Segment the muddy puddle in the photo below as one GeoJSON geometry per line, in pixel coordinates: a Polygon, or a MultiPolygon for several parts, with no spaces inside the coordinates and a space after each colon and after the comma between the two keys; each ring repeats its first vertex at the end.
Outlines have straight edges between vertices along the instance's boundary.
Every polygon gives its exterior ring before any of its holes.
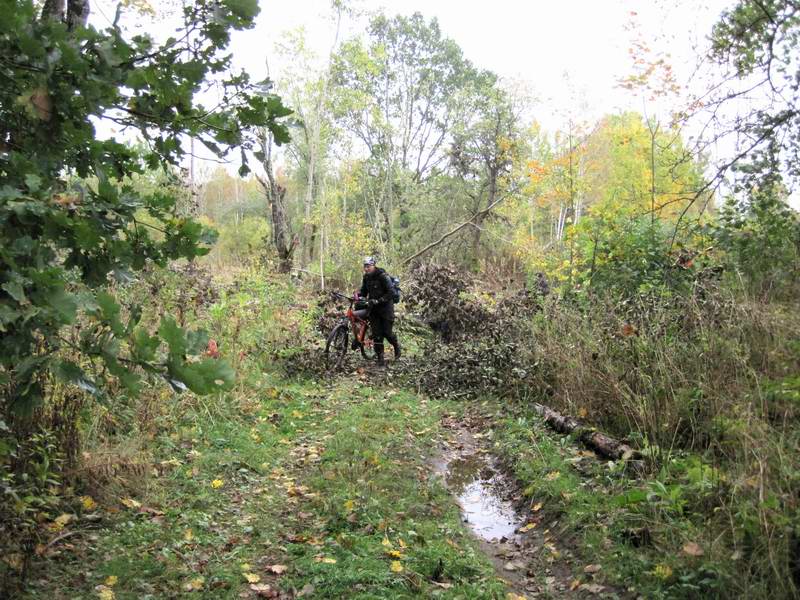
{"type": "Polygon", "coordinates": [[[504,541],[514,539],[516,530],[523,524],[523,518],[518,514],[510,501],[502,497],[504,491],[508,490],[509,484],[498,469],[491,457],[482,451],[477,451],[470,454],[456,457],[447,464],[442,475],[448,488],[456,497],[461,508],[464,521],[476,536],[485,541],[504,541]]]}
{"type": "Polygon", "coordinates": [[[468,427],[464,423],[444,422],[444,426],[451,431],[452,437],[442,448],[432,465],[435,472],[458,502],[464,523],[476,537],[479,547],[493,563],[498,574],[518,597],[525,598],[571,596],[569,585],[569,570],[565,564],[556,565],[553,559],[543,557],[556,551],[552,539],[538,522],[541,516],[532,514],[513,479],[506,474],[499,460],[490,453],[486,437],[478,427],[468,427]]]}

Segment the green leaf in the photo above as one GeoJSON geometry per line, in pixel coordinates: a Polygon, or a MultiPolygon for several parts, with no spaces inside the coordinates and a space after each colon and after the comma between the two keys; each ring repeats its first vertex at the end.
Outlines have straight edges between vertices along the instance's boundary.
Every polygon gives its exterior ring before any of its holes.
{"type": "Polygon", "coordinates": [[[197,394],[202,395],[230,389],[235,384],[235,372],[226,362],[216,359],[208,358],[196,363],[187,363],[171,365],[170,372],[174,378],[183,383],[192,391],[197,394]]]}
{"type": "Polygon", "coordinates": [[[631,490],[617,496],[613,500],[614,504],[619,507],[625,507],[646,501],[648,495],[645,490],[637,489],[631,490]]]}
{"type": "Polygon", "coordinates": [[[20,417],[28,418],[33,415],[34,411],[43,404],[44,400],[42,385],[38,382],[31,382],[22,392],[11,398],[10,406],[12,413],[20,417]]]}
{"type": "Polygon", "coordinates": [[[152,362],[155,358],[155,353],[161,342],[159,337],[149,335],[145,328],[141,327],[136,329],[132,339],[132,351],[137,360],[141,362],[152,362]]]}
{"type": "Polygon", "coordinates": [[[171,357],[174,357],[182,360],[186,354],[187,346],[183,329],[178,326],[173,317],[169,316],[164,316],[161,321],[158,334],[169,346],[169,353],[171,357]]]}
{"type": "Polygon", "coordinates": [[[206,350],[209,342],[209,337],[205,331],[199,330],[186,333],[187,353],[196,355],[200,354],[206,350]]]}
{"type": "Polygon", "coordinates": [[[223,3],[230,11],[234,15],[244,20],[251,20],[257,16],[259,12],[258,0],[225,0],[223,3]]]}
{"type": "Polygon", "coordinates": [[[13,322],[20,316],[20,312],[12,308],[8,304],[0,303],[0,331],[6,331],[5,325],[13,322]]]}
{"type": "Polygon", "coordinates": [[[93,395],[98,395],[100,392],[94,381],[87,377],[81,368],[76,364],[70,361],[56,361],[51,368],[54,375],[65,382],[74,384],[85,391],[93,395]]]}
{"type": "Polygon", "coordinates": [[[141,377],[136,373],[130,371],[118,375],[118,377],[123,386],[134,395],[138,395],[141,390],[141,377]]]}
{"type": "Polygon", "coordinates": [[[26,186],[28,187],[29,191],[33,193],[39,190],[42,183],[42,179],[38,175],[32,174],[26,174],[25,177],[26,186]]]}
{"type": "Polygon", "coordinates": [[[74,322],[77,312],[77,302],[74,296],[62,288],[58,288],[50,292],[47,301],[48,303],[60,317],[63,324],[69,324],[74,322]]]}
{"type": "Polygon", "coordinates": [[[99,309],[99,313],[102,319],[108,323],[115,335],[122,336],[125,332],[125,328],[120,319],[120,307],[113,296],[106,292],[97,292],[96,298],[99,309]]]}
{"type": "Polygon", "coordinates": [[[26,301],[26,297],[22,285],[17,281],[12,281],[4,283],[0,288],[4,290],[15,300],[22,305],[26,301]]]}
{"type": "Polygon", "coordinates": [[[19,189],[12,187],[8,185],[4,185],[0,190],[0,199],[5,200],[15,200],[21,197],[22,195],[19,189]]]}

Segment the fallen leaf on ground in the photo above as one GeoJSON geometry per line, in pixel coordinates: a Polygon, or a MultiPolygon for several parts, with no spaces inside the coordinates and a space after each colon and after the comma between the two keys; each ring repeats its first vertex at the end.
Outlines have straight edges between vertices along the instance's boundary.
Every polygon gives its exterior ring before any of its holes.
{"type": "Polygon", "coordinates": [[[688,542],[683,546],[682,550],[686,555],[698,557],[703,555],[704,553],[703,549],[695,542],[688,542]]]}
{"type": "Polygon", "coordinates": [[[390,568],[392,572],[399,573],[403,571],[403,567],[400,561],[396,560],[391,562],[391,564],[390,568]]]}
{"type": "Polygon", "coordinates": [[[544,477],[548,481],[553,481],[559,478],[560,476],[560,472],[558,471],[554,471],[549,473],[544,477]]]}
{"type": "Polygon", "coordinates": [[[673,570],[669,565],[659,564],[655,568],[652,574],[659,579],[665,581],[671,578],[673,574],[673,570]]]}
{"type": "Polygon", "coordinates": [[[118,582],[118,578],[114,575],[111,575],[107,577],[105,581],[105,585],[109,587],[113,587],[118,582]]]}
{"type": "Polygon", "coordinates": [[[524,533],[529,531],[535,528],[537,524],[533,522],[532,522],[525,525],[519,529],[519,532],[524,533]]]}
{"type": "Polygon", "coordinates": [[[276,564],[269,567],[268,570],[277,575],[281,575],[287,571],[288,567],[285,565],[276,564]]]}
{"type": "Polygon", "coordinates": [[[249,588],[253,591],[260,595],[270,592],[272,589],[269,584],[261,583],[253,583],[255,584],[250,584],[249,588]]]}
{"type": "Polygon", "coordinates": [[[211,487],[215,489],[219,489],[220,488],[224,485],[224,481],[220,479],[216,479],[211,482],[211,487]]]}
{"type": "Polygon", "coordinates": [[[315,590],[315,587],[311,584],[306,584],[300,591],[297,595],[298,598],[301,597],[307,596],[313,594],[315,590]]]}
{"type": "Polygon", "coordinates": [[[128,508],[135,509],[137,509],[141,507],[141,503],[131,498],[124,498],[120,500],[121,503],[128,508]]]}
{"type": "Polygon", "coordinates": [[[597,584],[581,584],[578,589],[581,591],[585,591],[593,594],[598,594],[606,588],[604,586],[597,584]]]}
{"type": "Polygon", "coordinates": [[[261,577],[257,574],[247,572],[243,573],[243,574],[246,580],[250,583],[256,583],[260,582],[261,577]]]}
{"type": "Polygon", "coordinates": [[[598,573],[601,569],[601,565],[597,564],[591,564],[584,567],[583,571],[588,574],[598,573]]]}
{"type": "Polygon", "coordinates": [[[97,504],[92,497],[87,495],[81,497],[81,502],[84,508],[85,509],[90,511],[95,509],[97,506],[97,504]]]}
{"type": "Polygon", "coordinates": [[[443,582],[439,582],[433,581],[432,584],[443,589],[447,589],[451,588],[453,584],[451,583],[443,582]]]}
{"type": "Polygon", "coordinates": [[[64,513],[55,519],[48,527],[51,531],[56,532],[60,531],[69,523],[73,516],[74,515],[64,513]]]}
{"type": "Polygon", "coordinates": [[[115,600],[115,595],[113,590],[103,585],[95,587],[97,593],[100,600],[115,600]]]}
{"type": "Polygon", "coordinates": [[[539,503],[538,503],[531,507],[531,511],[533,512],[537,512],[540,511],[543,505],[540,501],[539,503]]]}
{"type": "Polygon", "coordinates": [[[185,584],[184,589],[187,591],[198,591],[202,589],[205,582],[204,577],[198,577],[193,579],[189,582],[185,584]]]}

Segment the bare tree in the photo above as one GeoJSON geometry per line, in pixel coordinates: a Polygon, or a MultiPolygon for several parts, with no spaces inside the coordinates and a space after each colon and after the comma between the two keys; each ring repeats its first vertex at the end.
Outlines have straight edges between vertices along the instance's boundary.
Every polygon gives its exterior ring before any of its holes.
{"type": "Polygon", "coordinates": [[[263,189],[270,209],[272,241],[279,259],[279,271],[285,273],[291,270],[294,251],[297,245],[297,239],[292,236],[290,224],[285,203],[286,188],[278,184],[276,179],[272,157],[273,140],[270,132],[265,129],[261,131],[260,139],[261,151],[263,155],[262,165],[266,175],[266,179],[260,176],[256,176],[263,189]]]}

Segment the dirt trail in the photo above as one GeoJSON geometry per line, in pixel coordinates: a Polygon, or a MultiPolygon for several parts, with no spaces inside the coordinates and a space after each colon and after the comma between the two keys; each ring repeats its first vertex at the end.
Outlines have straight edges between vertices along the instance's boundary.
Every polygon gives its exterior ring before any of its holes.
{"type": "Polygon", "coordinates": [[[512,477],[508,475],[500,462],[490,451],[488,441],[490,437],[489,424],[483,419],[474,417],[458,420],[447,417],[441,423],[451,434],[431,464],[435,472],[458,501],[464,521],[477,540],[479,548],[488,556],[502,579],[506,582],[513,593],[524,598],[547,597],[580,597],[580,592],[571,590],[572,572],[570,565],[571,552],[559,550],[544,523],[544,515],[531,509],[512,477]]]}

